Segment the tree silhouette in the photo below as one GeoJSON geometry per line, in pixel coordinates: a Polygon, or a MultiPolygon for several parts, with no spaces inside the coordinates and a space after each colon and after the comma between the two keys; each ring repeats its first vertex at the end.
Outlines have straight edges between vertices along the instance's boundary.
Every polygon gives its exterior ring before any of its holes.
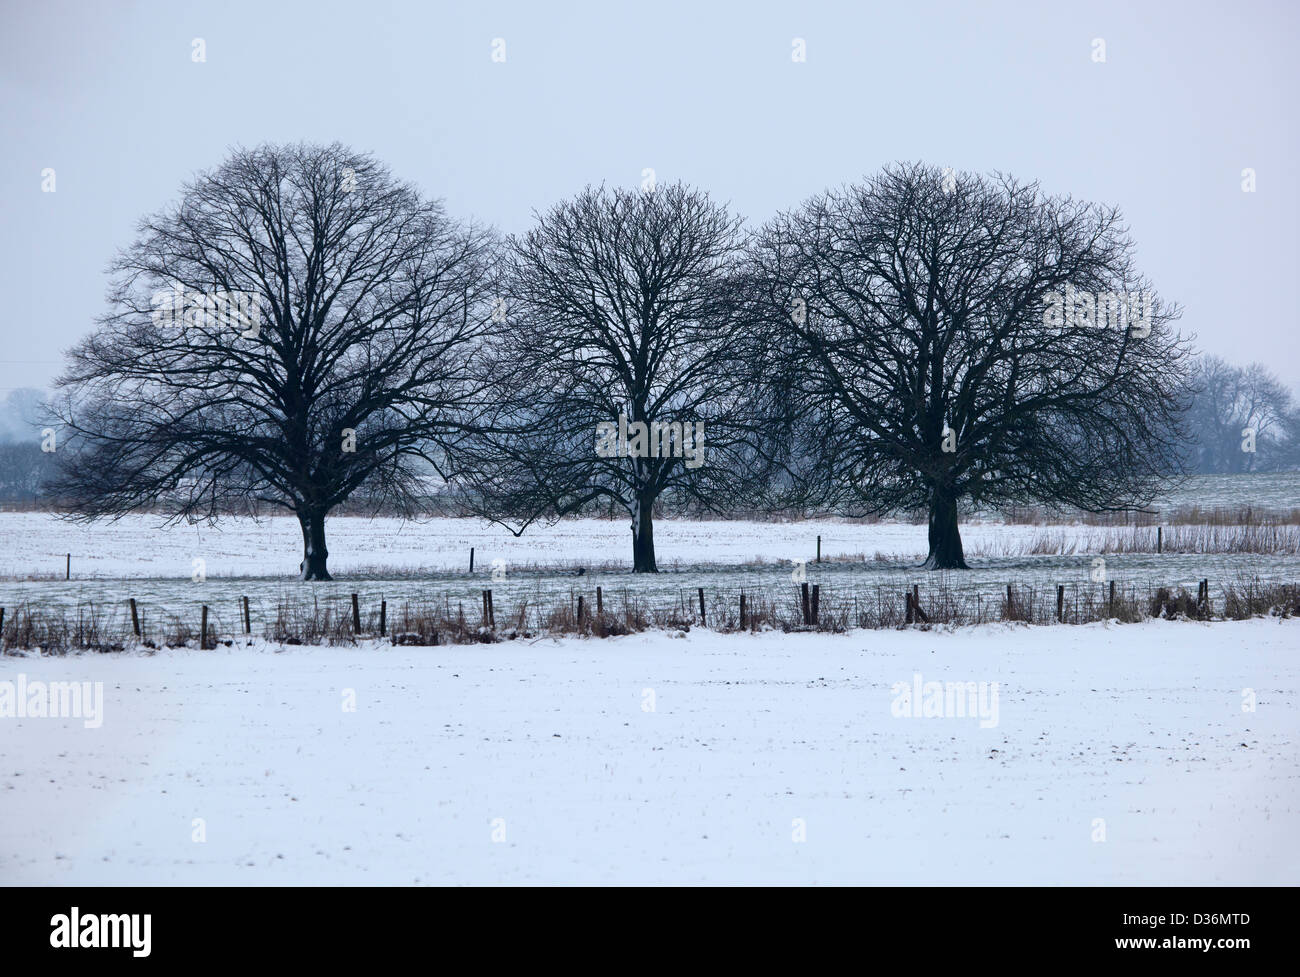
{"type": "Polygon", "coordinates": [[[497,398],[509,408],[494,426],[498,432],[479,440],[473,499],[483,515],[522,529],[540,517],[554,518],[602,504],[622,508],[631,519],[634,573],[656,571],[652,510],[660,498],[718,506],[735,499],[756,473],[747,435],[752,414],[745,333],[734,278],[741,248],[740,221],[704,194],[679,184],[644,191],[590,188],[541,215],[527,234],[511,240],[504,274],[509,300],[497,398]]]}
{"type": "Polygon", "coordinates": [[[300,145],[236,151],[224,164],[185,186],[180,203],[142,221],[137,240],[114,261],[110,308],[95,332],[70,351],[59,412],[69,437],[54,493],[86,519],[157,506],[174,518],[205,518],[267,506],[294,512],[303,535],[302,580],[329,580],[324,523],[330,509],[356,493],[390,508],[414,509],[429,478],[448,474],[456,449],[481,418],[489,368],[481,347],[491,332],[492,241],[484,231],[457,223],[370,157],[340,147],[300,145]]]}
{"type": "Polygon", "coordinates": [[[958,174],[919,164],[890,167],[866,184],[820,195],[768,223],[751,249],[754,318],[785,361],[772,375],[785,413],[771,420],[793,433],[781,449],[801,499],[858,513],[929,512],[928,568],[966,568],[959,530],[958,501],[981,506],[1036,502],[1100,511],[1149,502],[1169,472],[1176,471],[1188,397],[1188,348],[1169,326],[1178,313],[1159,299],[1132,266],[1133,246],[1117,210],[1058,197],[1008,177],[958,174]]]}

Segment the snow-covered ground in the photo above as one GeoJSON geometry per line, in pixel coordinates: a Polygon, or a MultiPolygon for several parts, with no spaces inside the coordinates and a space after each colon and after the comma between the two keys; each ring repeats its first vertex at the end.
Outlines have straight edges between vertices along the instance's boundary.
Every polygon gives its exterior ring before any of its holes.
{"type": "MultiPolygon", "coordinates": [[[[204,558],[209,576],[292,576],[301,558],[301,533],[291,516],[222,519],[218,525],[163,525],[157,516],[137,515],[85,525],[40,513],[0,512],[0,580],[63,575],[66,555],[71,552],[75,577],[190,577],[193,559],[204,558]]],[[[626,519],[567,519],[554,526],[534,525],[521,538],[481,520],[440,518],[422,521],[333,517],[326,522],[331,571],[347,574],[376,567],[402,571],[461,571],[467,566],[470,547],[475,547],[477,566],[488,567],[495,558],[511,565],[572,563],[590,566],[612,563],[631,565],[630,525],[626,519]]],[[[822,535],[824,556],[854,555],[919,558],[928,550],[925,523],[857,524],[840,520],[792,522],[691,521],[660,518],[654,528],[660,565],[805,559],[814,555],[817,535],[822,535]]],[[[1165,510],[1246,506],[1285,510],[1300,506],[1300,473],[1194,477],[1158,504],[1165,510]]],[[[997,555],[1049,535],[1086,552],[1111,530],[1072,524],[1053,526],[1006,526],[998,520],[965,519],[961,532],[968,556],[997,555]]]]}
{"type": "Polygon", "coordinates": [[[903,523],[860,524],[839,520],[776,522],[657,520],[655,530],[659,575],[631,575],[630,528],[621,520],[574,519],[534,527],[521,537],[478,519],[439,519],[417,522],[388,519],[334,518],[327,522],[333,583],[301,584],[296,576],[302,541],[294,519],[226,519],[218,526],[174,525],[162,530],[157,517],[137,516],[84,526],[42,514],[4,513],[0,515],[0,606],[68,614],[94,613],[119,631],[127,626],[127,598],[135,598],[147,625],[180,618],[197,627],[201,606],[210,606],[218,634],[240,630],[237,610],[248,596],[257,634],[282,605],[348,603],[354,591],[367,609],[386,601],[392,610],[428,602],[475,602],[482,588],[493,587],[495,606],[504,618],[526,603],[535,613],[601,587],[607,599],[639,599],[656,608],[671,607],[702,586],[708,599],[735,608],[742,590],[752,599],[787,600],[793,595],[792,561],[807,560],[806,575],[827,602],[893,599],[916,584],[927,602],[944,589],[971,601],[999,602],[1008,584],[1050,598],[1064,584],[1070,606],[1087,593],[1099,600],[1109,580],[1142,594],[1151,586],[1183,587],[1194,593],[1202,579],[1209,579],[1213,604],[1218,606],[1226,587],[1254,577],[1277,582],[1300,581],[1300,556],[1285,554],[1108,553],[1098,567],[1099,540],[1118,531],[1086,526],[1028,526],[972,521],[961,528],[971,571],[938,575],[918,571],[927,546],[926,526],[903,523]],[[1033,543],[1045,537],[1066,547],[1050,547],[1052,555],[1033,555],[1033,543]],[[819,535],[826,563],[813,564],[819,535]],[[71,553],[72,580],[63,580],[67,553],[71,553]],[[470,548],[475,549],[475,574],[467,573],[470,548]],[[572,570],[579,565],[587,570],[579,581],[572,570]]]}
{"type": "Polygon", "coordinates": [[[954,634],[906,631],[819,635],[645,634],[610,640],[545,640],[470,647],[249,648],[0,659],[1,682],[103,681],[103,724],[89,729],[81,719],[0,718],[0,881],[65,883],[876,882],[1282,883],[1300,881],[1300,622],[1256,621],[1038,628],[991,625],[954,634]],[[898,718],[898,694],[920,681],[958,682],[997,683],[997,725],[971,717],[898,718]]]}
{"type": "MultiPolygon", "coordinates": [[[[177,524],[164,527],[159,517],[139,515],[81,525],[44,513],[0,513],[0,577],[23,578],[33,574],[63,576],[68,553],[76,577],[191,577],[193,559],[203,558],[208,576],[260,576],[293,575],[301,558],[303,537],[294,517],[224,518],[216,526],[177,524]]],[[[331,573],[348,573],[374,567],[410,571],[465,570],[473,546],[478,568],[490,568],[492,559],[504,559],[511,568],[530,564],[631,564],[631,532],[627,520],[565,519],[553,525],[537,524],[518,538],[504,528],[478,519],[436,518],[417,522],[388,518],[335,517],[326,521],[331,573]]],[[[924,555],[927,547],[927,526],[903,523],[857,524],[836,520],[771,523],[659,519],[654,527],[659,563],[740,563],[760,558],[766,560],[808,559],[815,555],[817,535],[821,535],[824,556],[851,554],[924,555]]],[[[1043,527],[974,523],[962,529],[969,552],[992,540],[1033,539],[1043,527]]]]}

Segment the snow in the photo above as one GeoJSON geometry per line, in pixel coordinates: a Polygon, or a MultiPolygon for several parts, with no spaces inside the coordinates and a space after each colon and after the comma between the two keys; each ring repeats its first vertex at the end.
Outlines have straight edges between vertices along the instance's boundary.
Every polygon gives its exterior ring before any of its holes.
{"type": "MultiPolygon", "coordinates": [[[[828,604],[897,595],[917,584],[925,601],[944,589],[968,601],[1000,602],[1008,584],[1054,596],[1057,584],[1066,586],[1069,606],[1089,592],[1097,600],[1105,589],[1090,541],[1110,530],[1084,526],[1039,527],[973,522],[961,528],[970,571],[929,573],[919,568],[926,546],[926,526],[903,523],[861,524],[838,520],[779,522],[656,520],[657,575],[631,575],[631,534],[628,520],[575,519],[532,528],[521,538],[478,519],[435,519],[421,522],[340,517],[327,521],[333,583],[300,581],[301,536],[296,519],[226,519],[219,526],[177,525],[160,530],[157,517],[138,516],[84,526],[42,514],[0,513],[0,606],[74,615],[94,609],[119,630],[128,626],[127,598],[135,598],[147,624],[183,618],[197,628],[201,605],[211,607],[214,627],[226,635],[240,630],[238,610],[248,596],[257,634],[282,604],[349,603],[352,592],[369,609],[386,600],[394,613],[411,603],[475,601],[490,586],[502,616],[526,604],[534,610],[573,600],[580,589],[592,601],[598,585],[609,598],[635,597],[662,611],[703,586],[708,598],[735,607],[742,589],[752,599],[791,600],[794,561],[806,561],[806,576],[828,604]],[[1067,555],[1018,555],[1046,533],[1077,544],[1067,555]],[[64,581],[65,553],[72,553],[72,579],[64,581]],[[826,563],[813,564],[819,534],[826,563]],[[468,574],[469,548],[475,548],[475,574],[468,574]],[[587,570],[579,581],[573,567],[587,570]]],[[[1209,578],[1213,604],[1220,608],[1224,587],[1252,577],[1283,583],[1300,579],[1300,555],[1243,553],[1106,554],[1104,579],[1143,594],[1152,585],[1195,590],[1209,578]]]]}
{"type": "MultiPolygon", "coordinates": [[[[195,559],[202,559],[208,577],[297,577],[304,545],[297,520],[290,516],[261,518],[228,517],[215,524],[165,524],[159,516],[135,515],[87,524],[72,522],[47,513],[0,513],[0,580],[23,580],[33,576],[63,579],[66,555],[71,553],[73,578],[191,578],[195,559]]],[[[436,518],[414,521],[391,518],[335,517],[326,520],[330,573],[465,571],[472,546],[477,568],[488,569],[493,559],[504,559],[510,568],[533,566],[631,566],[632,536],[629,519],[567,518],[551,525],[535,524],[518,538],[499,525],[472,518],[436,518]]],[[[918,562],[927,554],[927,525],[900,522],[862,523],[833,519],[780,522],[656,519],[654,526],[656,554],[661,569],[675,566],[744,564],[759,560],[784,563],[814,558],[819,535],[826,560],[842,557],[908,559],[918,562]]],[[[960,528],[967,559],[1023,555],[1025,546],[1045,538],[1062,541],[1076,553],[1097,552],[1098,542],[1125,530],[1081,525],[1007,525],[999,522],[965,521],[960,528]]]]}
{"type": "MultiPolygon", "coordinates": [[[[159,516],[128,515],[115,522],[75,523],[44,513],[4,513],[0,515],[0,577],[23,578],[34,573],[63,575],[66,553],[73,553],[73,576],[141,577],[190,576],[193,558],[203,558],[208,576],[295,575],[304,550],[300,526],[293,516],[224,518],[216,526],[176,524],[163,528],[159,516]]],[[[632,538],[630,519],[565,519],[553,525],[537,524],[518,538],[501,526],[470,518],[435,518],[418,522],[389,518],[335,517],[325,521],[332,574],[377,567],[405,570],[465,570],[471,546],[476,549],[476,566],[489,567],[491,558],[504,558],[510,566],[564,563],[599,565],[610,561],[631,566],[632,538]]],[[[741,563],[762,555],[769,559],[806,559],[814,556],[817,535],[823,535],[823,553],[865,553],[925,554],[927,527],[902,523],[862,525],[835,520],[776,523],[656,519],[655,546],[660,563],[741,563]]],[[[1009,530],[1033,538],[1040,527],[973,526],[964,530],[970,546],[990,534],[1000,536],[1009,530]]]]}
{"type": "Polygon", "coordinates": [[[0,881],[11,883],[459,883],[624,882],[933,883],[1293,883],[1300,871],[1299,622],[1258,621],[1035,628],[993,624],[956,633],[900,631],[755,636],[657,632],[608,640],[563,639],[467,647],[248,647],[0,660],[0,681],[103,681],[103,726],[88,729],[81,719],[0,718],[0,881]],[[894,718],[894,685],[922,680],[998,683],[998,724],[985,729],[977,718],[894,718]],[[806,841],[792,840],[802,818],[806,841]],[[207,840],[193,841],[200,818],[207,840]]]}

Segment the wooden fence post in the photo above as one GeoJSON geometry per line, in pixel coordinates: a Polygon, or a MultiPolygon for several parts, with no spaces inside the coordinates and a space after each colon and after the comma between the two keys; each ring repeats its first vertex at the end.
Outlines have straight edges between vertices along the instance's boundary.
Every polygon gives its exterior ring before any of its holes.
{"type": "Polygon", "coordinates": [[[922,609],[919,602],[919,585],[914,585],[910,593],[905,590],[905,600],[908,606],[908,612],[906,618],[906,623],[928,623],[928,617],[922,609]]]}
{"type": "Polygon", "coordinates": [[[379,625],[379,632],[381,636],[386,636],[386,601],[381,600],[380,618],[379,625]]]}
{"type": "Polygon", "coordinates": [[[706,615],[705,604],[704,587],[699,587],[698,592],[699,606],[701,618],[701,626],[706,626],[706,615]]]}
{"type": "Polygon", "coordinates": [[[1063,623],[1064,603],[1064,585],[1058,585],[1057,592],[1057,615],[1058,623],[1063,623]]]}
{"type": "Polygon", "coordinates": [[[207,635],[208,611],[208,605],[202,605],[201,614],[200,650],[206,649],[207,635]]]}
{"type": "Polygon", "coordinates": [[[743,631],[746,627],[746,600],[743,591],[741,592],[739,602],[739,619],[740,627],[743,631]]]}
{"type": "Polygon", "coordinates": [[[1157,527],[1157,552],[1158,554],[1162,553],[1162,527],[1157,527]]]}
{"type": "Polygon", "coordinates": [[[1116,582],[1112,579],[1109,583],[1108,618],[1113,618],[1114,614],[1114,605],[1116,586],[1116,582]]]}
{"type": "Polygon", "coordinates": [[[1006,589],[1006,601],[1007,607],[1005,615],[1006,619],[1014,619],[1013,608],[1013,593],[1012,586],[1009,582],[1006,589]]]}
{"type": "Polygon", "coordinates": [[[474,566],[474,549],[472,546],[470,552],[469,569],[469,573],[472,574],[474,566]]]}
{"type": "Polygon", "coordinates": [[[813,584],[811,594],[811,623],[815,626],[819,626],[819,584],[813,584]]]}
{"type": "Polygon", "coordinates": [[[248,596],[243,596],[243,603],[244,631],[245,635],[251,635],[251,618],[249,600],[248,596]]]}
{"type": "Polygon", "coordinates": [[[821,537],[819,534],[817,537],[816,563],[820,564],[821,560],[821,537]]]}
{"type": "Polygon", "coordinates": [[[351,593],[352,617],[354,635],[359,634],[361,630],[359,608],[358,593],[351,593]]]}
{"type": "Polygon", "coordinates": [[[487,602],[489,626],[494,629],[495,627],[494,601],[492,588],[487,590],[487,602]]]}
{"type": "Polygon", "coordinates": [[[129,601],[134,636],[138,638],[141,637],[141,631],[136,601],[134,598],[130,598],[129,601]]]}
{"type": "Polygon", "coordinates": [[[596,591],[597,614],[598,618],[603,618],[603,598],[601,586],[597,586],[596,591]]]}
{"type": "Polygon", "coordinates": [[[806,581],[801,584],[801,599],[803,623],[808,626],[811,622],[811,615],[809,585],[806,581]]]}
{"type": "Polygon", "coordinates": [[[70,580],[70,553],[67,554],[66,567],[65,580],[70,580]]]}
{"type": "Polygon", "coordinates": [[[581,627],[583,621],[584,601],[583,597],[580,593],[577,598],[577,622],[579,627],[581,627]]]}

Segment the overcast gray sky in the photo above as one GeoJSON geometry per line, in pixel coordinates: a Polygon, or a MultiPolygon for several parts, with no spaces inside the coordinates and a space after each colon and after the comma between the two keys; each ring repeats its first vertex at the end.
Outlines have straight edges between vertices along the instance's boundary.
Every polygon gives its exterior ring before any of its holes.
{"type": "Polygon", "coordinates": [[[104,309],[105,265],[131,239],[135,220],[174,199],[183,180],[220,162],[229,146],[267,141],[338,141],[371,152],[461,216],[475,216],[508,232],[525,229],[532,213],[592,182],[634,185],[649,166],[660,182],[681,179],[708,190],[755,223],[829,186],[855,181],[895,159],[1039,179],[1046,190],[1119,205],[1137,239],[1139,264],[1161,293],[1186,307],[1181,329],[1198,335],[1200,347],[1238,362],[1260,360],[1300,387],[1295,280],[1298,260],[1297,9],[1296,2],[937,3],[687,2],[565,4],[561,14],[540,3],[23,2],[0,0],[0,180],[4,233],[0,245],[0,390],[45,385],[58,373],[60,356],[104,309]],[[807,62],[791,60],[794,38],[806,41],[807,62]],[[1255,170],[1257,191],[1242,192],[1242,170],[1255,170]],[[44,169],[55,169],[55,193],[41,192],[44,169]],[[193,39],[203,38],[207,61],[192,61],[193,39]],[[495,38],[505,39],[505,63],[491,60],[495,38]],[[1095,38],[1105,42],[1105,62],[1094,61],[1095,38]]]}

